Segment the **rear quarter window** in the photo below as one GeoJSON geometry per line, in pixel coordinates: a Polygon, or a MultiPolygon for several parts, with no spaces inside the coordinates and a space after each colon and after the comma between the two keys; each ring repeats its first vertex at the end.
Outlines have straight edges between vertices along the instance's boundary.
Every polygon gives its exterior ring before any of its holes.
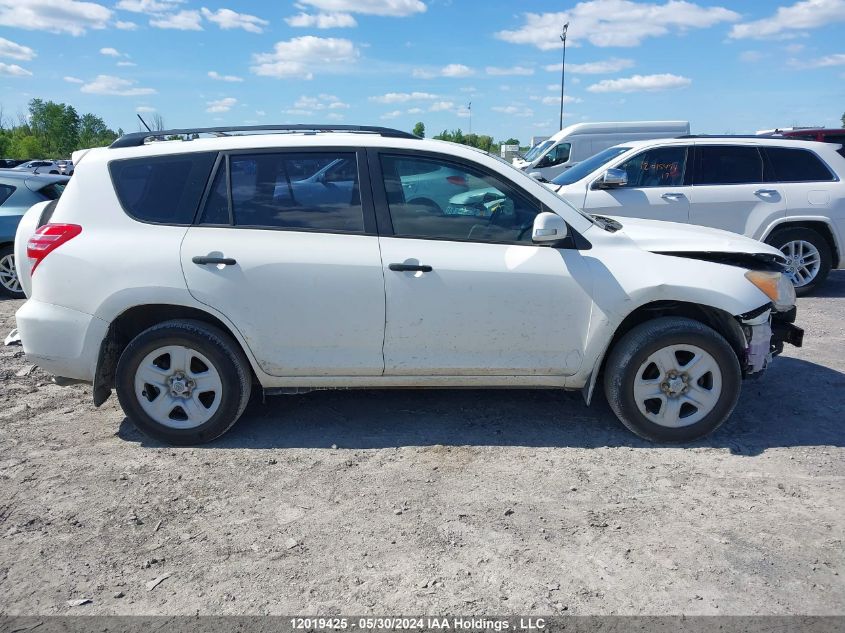
{"type": "Polygon", "coordinates": [[[203,194],[216,158],[217,153],[192,153],[174,155],[117,160],[110,162],[109,169],[116,194],[125,212],[135,219],[151,223],[185,225],[191,224],[203,194]]]}
{"type": "Polygon", "coordinates": [[[10,185],[0,184],[0,207],[12,194],[17,189],[10,185]]]}
{"type": "Polygon", "coordinates": [[[775,182],[807,182],[830,181],[834,179],[833,175],[825,164],[812,152],[804,149],[777,147],[768,147],[764,150],[771,164],[775,182]]]}

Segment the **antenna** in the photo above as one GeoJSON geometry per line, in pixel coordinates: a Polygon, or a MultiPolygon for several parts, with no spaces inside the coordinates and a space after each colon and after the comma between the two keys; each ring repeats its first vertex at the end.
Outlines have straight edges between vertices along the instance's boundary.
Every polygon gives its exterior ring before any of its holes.
{"type": "Polygon", "coordinates": [[[136,115],[141,122],[147,130],[147,131],[152,132],[152,130],[149,126],[141,116],[140,113],[136,113],[136,115]]]}

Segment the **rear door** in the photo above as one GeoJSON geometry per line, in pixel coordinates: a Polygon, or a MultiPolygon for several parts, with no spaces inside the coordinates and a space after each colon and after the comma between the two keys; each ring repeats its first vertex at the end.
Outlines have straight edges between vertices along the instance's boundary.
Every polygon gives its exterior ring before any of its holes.
{"type": "Polygon", "coordinates": [[[787,202],[784,188],[777,182],[768,182],[763,156],[756,145],[730,145],[696,144],[695,151],[693,185],[690,195],[690,223],[722,229],[753,237],[757,235],[758,229],[769,225],[786,215],[787,202]]]}
{"type": "Polygon", "coordinates": [[[689,214],[690,175],[688,156],[690,148],[682,145],[670,145],[647,149],[624,161],[615,168],[626,171],[628,183],[624,186],[605,189],[599,188],[596,183],[589,183],[583,209],[589,213],[634,217],[684,223],[688,222],[689,214]]]}
{"type": "Polygon", "coordinates": [[[222,156],[198,222],[188,230],[181,248],[182,265],[191,295],[227,316],[240,331],[264,372],[276,376],[352,376],[383,374],[384,281],[369,189],[359,184],[369,182],[363,153],[347,148],[322,148],[318,151],[273,150],[232,153],[222,156]],[[335,175],[324,178],[314,176],[332,162],[335,175]]]}

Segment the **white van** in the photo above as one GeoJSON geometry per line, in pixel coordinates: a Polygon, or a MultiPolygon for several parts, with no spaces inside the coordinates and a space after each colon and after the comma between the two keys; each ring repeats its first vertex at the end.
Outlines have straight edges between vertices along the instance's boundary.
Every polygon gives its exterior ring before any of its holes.
{"type": "Polygon", "coordinates": [[[629,141],[676,137],[690,134],[690,126],[688,121],[636,121],[629,122],[579,123],[565,128],[528,151],[524,157],[516,157],[513,161],[514,166],[532,174],[536,173],[546,180],[551,180],[570,167],[612,146],[629,141]]]}

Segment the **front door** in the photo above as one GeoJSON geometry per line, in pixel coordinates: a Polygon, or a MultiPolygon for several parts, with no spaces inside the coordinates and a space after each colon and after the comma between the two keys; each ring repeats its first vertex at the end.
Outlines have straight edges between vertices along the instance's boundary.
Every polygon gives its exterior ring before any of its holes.
{"type": "Polygon", "coordinates": [[[381,375],[383,371],[384,281],[370,198],[362,200],[356,152],[348,150],[307,152],[280,151],[231,154],[221,163],[198,224],[189,228],[181,248],[182,266],[189,289],[193,297],[223,313],[241,333],[263,371],[272,376],[342,376],[381,375]],[[313,175],[336,160],[346,161],[346,174],[340,180],[313,175]]]}
{"type": "Polygon", "coordinates": [[[615,167],[626,172],[628,180],[627,185],[603,189],[592,183],[588,186],[584,208],[589,213],[632,217],[686,223],[689,217],[689,190],[687,168],[688,147],[682,146],[665,146],[646,150],[615,167]]]}
{"type": "MultiPolygon", "coordinates": [[[[374,193],[379,217],[392,228],[393,235],[381,237],[387,302],[384,351],[385,375],[515,375],[570,375],[579,369],[592,304],[589,269],[578,250],[535,245],[531,241],[531,229],[540,205],[496,175],[481,168],[434,155],[407,155],[382,153],[379,160],[371,161],[384,183],[382,190],[374,193]],[[459,171],[468,189],[453,195],[443,210],[405,200],[401,182],[419,170],[441,167],[459,171]]],[[[375,190],[382,183],[374,181],[375,190]]]]}

